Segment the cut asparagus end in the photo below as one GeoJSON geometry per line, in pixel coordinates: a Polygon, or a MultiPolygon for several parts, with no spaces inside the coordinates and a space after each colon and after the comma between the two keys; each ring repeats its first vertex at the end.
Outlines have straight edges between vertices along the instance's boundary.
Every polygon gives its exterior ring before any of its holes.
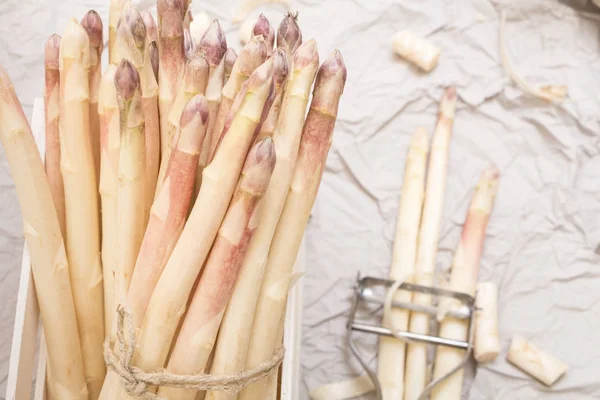
{"type": "Polygon", "coordinates": [[[98,13],[95,10],[91,10],[86,13],[82,19],[81,24],[85,31],[87,32],[91,47],[98,48],[103,46],[103,24],[101,19],[98,13]]]}
{"type": "Polygon", "coordinates": [[[146,28],[147,37],[149,41],[157,41],[158,39],[157,27],[154,18],[150,12],[145,10],[140,13],[143,20],[144,24],[146,28]]]}
{"type": "Polygon", "coordinates": [[[498,286],[493,282],[482,282],[477,285],[476,301],[475,339],[474,348],[474,356],[477,361],[483,363],[490,362],[496,359],[500,351],[500,344],[498,326],[498,286]]]}
{"type": "Polygon", "coordinates": [[[52,34],[46,42],[44,56],[45,68],[50,69],[59,70],[59,56],[61,37],[57,34],[52,34]]]}
{"type": "Polygon", "coordinates": [[[117,92],[119,103],[130,101],[138,90],[140,85],[140,78],[137,70],[129,60],[123,59],[117,68],[114,81],[117,92]]]}
{"type": "Polygon", "coordinates": [[[277,47],[281,47],[285,49],[290,57],[292,56],[302,43],[302,34],[297,22],[297,18],[298,14],[290,12],[282,21],[278,29],[277,38],[277,47]]]}
{"type": "Polygon", "coordinates": [[[270,137],[266,137],[262,140],[253,146],[249,152],[242,171],[241,189],[259,197],[266,191],[270,177],[276,162],[276,157],[274,143],[270,137]]]}
{"type": "Polygon", "coordinates": [[[541,350],[529,342],[521,336],[515,335],[511,343],[507,356],[508,361],[520,369],[538,380],[548,386],[552,385],[568,370],[568,365],[548,353],[541,350]]]}
{"type": "Polygon", "coordinates": [[[273,49],[275,40],[275,33],[273,28],[268,19],[261,13],[253,28],[252,32],[254,36],[262,35],[265,40],[266,48],[267,52],[267,56],[269,56],[273,53],[273,49]]]}
{"type": "Polygon", "coordinates": [[[157,43],[156,41],[152,41],[149,45],[149,49],[148,49],[151,62],[151,64],[155,78],[158,82],[159,59],[159,53],[157,43]]]}
{"type": "Polygon", "coordinates": [[[339,100],[344,88],[347,76],[347,70],[341,53],[336,49],[328,59],[323,63],[319,69],[315,82],[314,96],[312,101],[311,108],[317,109],[324,113],[335,117],[337,115],[339,100]]]}
{"type": "Polygon", "coordinates": [[[211,67],[217,66],[220,62],[227,50],[227,43],[225,34],[218,21],[219,20],[214,19],[202,37],[199,48],[211,67]]]}

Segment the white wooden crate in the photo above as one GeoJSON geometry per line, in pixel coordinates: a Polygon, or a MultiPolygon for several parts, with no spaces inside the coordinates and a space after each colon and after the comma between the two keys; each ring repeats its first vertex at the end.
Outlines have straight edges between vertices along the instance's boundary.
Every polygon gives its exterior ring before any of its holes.
{"type": "MultiPolygon", "coordinates": [[[[45,375],[46,370],[45,365],[46,359],[38,305],[31,268],[28,248],[25,244],[23,254],[10,360],[6,400],[27,400],[32,398],[36,400],[46,400],[45,375]]],[[[286,349],[286,354],[282,367],[281,390],[281,400],[298,400],[299,367],[302,303],[302,284],[296,284],[289,295],[288,310],[285,323],[284,345],[286,349]]],[[[37,145],[43,155],[45,146],[43,98],[35,98],[31,123],[32,131],[37,145]]],[[[296,271],[304,271],[305,253],[303,243],[296,265],[296,271]]]]}

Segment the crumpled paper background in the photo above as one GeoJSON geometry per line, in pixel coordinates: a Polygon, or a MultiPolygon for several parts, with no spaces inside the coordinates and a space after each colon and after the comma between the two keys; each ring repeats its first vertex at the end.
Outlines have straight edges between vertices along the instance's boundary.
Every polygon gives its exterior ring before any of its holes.
{"type": "MultiPolygon", "coordinates": [[[[507,22],[507,47],[514,67],[535,85],[568,84],[570,96],[559,106],[552,106],[526,95],[510,81],[501,66],[498,49],[499,11],[513,3],[499,0],[403,0],[343,1],[293,0],[293,7],[298,10],[305,39],[317,37],[322,61],[336,47],[344,54],[349,71],[333,144],[307,236],[307,272],[304,277],[304,310],[300,399],[307,399],[309,391],[320,385],[363,373],[344,345],[345,325],[356,273],[387,276],[406,151],[410,134],[420,125],[432,131],[443,87],[457,86],[459,101],[452,142],[438,263],[440,271],[449,267],[474,186],[483,168],[493,162],[503,175],[489,229],[479,277],[500,284],[500,322],[504,353],[513,334],[521,334],[570,365],[568,375],[549,390],[508,364],[502,354],[495,363],[478,368],[466,400],[583,400],[599,398],[600,332],[600,257],[595,251],[600,241],[600,121],[600,22],[554,0],[515,2],[507,22]],[[443,50],[438,68],[426,76],[391,54],[390,37],[400,29],[410,29],[439,45],[443,50]]],[[[0,61],[10,73],[29,116],[34,97],[43,94],[43,44],[53,31],[61,33],[69,16],[81,17],[88,8],[95,8],[107,23],[108,0],[41,2],[30,0],[6,0],[0,3],[0,61]]],[[[6,161],[0,149],[0,342],[0,400],[4,394],[23,240],[19,207],[6,161]]],[[[236,1],[210,2],[193,1],[192,10],[204,9],[222,21],[231,45],[239,50],[236,28],[229,23],[236,1]]],[[[278,24],[284,10],[273,4],[259,9],[278,24]]],[[[375,337],[361,337],[362,347],[367,354],[374,349],[375,337]]],[[[135,2],[143,8],[152,6],[152,1],[135,2]]],[[[586,0],[572,2],[578,7],[586,6],[586,0]]]]}

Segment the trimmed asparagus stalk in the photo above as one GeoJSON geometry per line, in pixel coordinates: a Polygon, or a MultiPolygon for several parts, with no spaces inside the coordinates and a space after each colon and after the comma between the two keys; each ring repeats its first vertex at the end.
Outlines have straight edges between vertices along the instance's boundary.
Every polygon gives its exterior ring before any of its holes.
{"type": "Polygon", "coordinates": [[[181,16],[178,9],[167,9],[162,16],[161,28],[159,38],[159,69],[158,73],[159,79],[159,108],[160,118],[161,152],[162,158],[169,158],[172,144],[169,140],[169,122],[168,117],[179,87],[183,78],[185,63],[184,37],[181,16]]]}
{"type": "MultiPolygon", "coordinates": [[[[486,228],[492,211],[499,180],[499,171],[494,167],[488,167],[482,174],[469,209],[462,232],[459,244],[454,256],[450,281],[450,290],[466,293],[474,296],[478,277],[480,260],[484,245],[486,228]]],[[[437,347],[433,378],[436,379],[446,374],[457,366],[464,357],[464,351],[444,346],[437,347]]],[[[434,387],[431,399],[436,400],[448,399],[453,400],[461,400],[464,369],[461,369],[434,387]]],[[[467,337],[468,325],[467,321],[447,317],[441,322],[440,331],[441,337],[465,341],[467,337]]]]}
{"type": "Polygon", "coordinates": [[[224,82],[227,82],[231,74],[232,69],[234,64],[238,57],[238,56],[234,49],[230,48],[228,48],[224,56],[225,60],[225,75],[224,82]]]}
{"type": "MultiPolygon", "coordinates": [[[[287,196],[294,172],[310,91],[319,65],[317,46],[315,41],[306,42],[296,56],[296,70],[291,73],[293,77],[287,89],[288,94],[282,106],[281,116],[273,137],[277,155],[277,160],[270,184],[261,205],[262,211],[261,218],[256,232],[252,239],[221,326],[211,372],[215,374],[228,374],[242,371],[245,365],[254,315],[262,279],[267,262],[271,242],[287,196]]],[[[207,398],[212,399],[230,399],[236,397],[223,392],[210,392],[207,398]]]]}
{"type": "Polygon", "coordinates": [[[62,237],[66,238],[65,215],[65,205],[63,179],[60,170],[60,139],[59,130],[60,108],[60,85],[59,60],[60,36],[55,34],[50,37],[46,43],[44,56],[45,60],[45,89],[44,93],[45,115],[45,135],[46,139],[45,154],[45,169],[61,231],[62,237]]]}
{"type": "MultiPolygon", "coordinates": [[[[429,141],[427,131],[420,127],[412,136],[407,156],[396,227],[390,276],[392,280],[412,280],[415,270],[418,237],[424,194],[427,157],[429,149],[429,141]]],[[[395,338],[381,337],[378,356],[378,377],[381,387],[383,399],[401,399],[404,394],[404,368],[406,352],[406,343],[395,338]]],[[[409,320],[409,312],[405,310],[393,309],[384,319],[393,319],[393,327],[398,330],[407,331],[409,320]]],[[[395,301],[410,302],[412,297],[410,292],[400,291],[393,296],[395,301]]]]}
{"type": "Polygon", "coordinates": [[[210,133],[211,140],[210,145],[210,152],[208,156],[208,162],[214,157],[215,151],[224,127],[226,119],[231,109],[234,99],[239,92],[243,84],[257,67],[265,61],[266,57],[266,47],[264,39],[260,36],[255,36],[242,50],[232,69],[230,78],[224,86],[223,85],[221,100],[215,119],[215,124],[209,128],[213,129],[210,133]]]}
{"type": "MultiPolygon", "coordinates": [[[[298,156],[288,195],[275,232],[269,253],[267,266],[259,294],[246,364],[246,368],[252,368],[271,358],[278,343],[277,336],[279,324],[285,313],[288,292],[294,264],[311,211],[318,191],[331,141],[340,99],[346,80],[346,68],[340,52],[336,50],[321,66],[317,75],[311,106],[304,125],[298,156]]],[[[237,398],[241,400],[264,399],[268,381],[264,379],[245,388],[237,398]]]]}
{"type": "Polygon", "coordinates": [[[147,43],[158,42],[158,32],[156,24],[154,18],[150,12],[146,10],[139,12],[143,20],[146,30],[147,39],[147,43]]]}
{"type": "Polygon", "coordinates": [[[257,138],[257,142],[268,136],[273,136],[279,116],[283,99],[285,85],[288,74],[289,63],[288,62],[285,51],[282,49],[277,49],[272,56],[274,67],[275,98],[273,104],[257,138]]]}
{"type": "Polygon", "coordinates": [[[183,229],[190,203],[197,163],[201,146],[205,136],[208,113],[208,105],[203,95],[196,95],[186,104],[182,113],[174,147],[166,174],[165,181],[153,205],[150,221],[140,250],[128,295],[128,302],[133,319],[134,327],[140,328],[152,292],[183,229]]]}
{"type": "Polygon", "coordinates": [[[477,362],[484,363],[494,361],[500,353],[500,343],[498,323],[498,286],[493,282],[482,282],[477,284],[476,301],[477,312],[476,310],[475,332],[474,355],[477,362]]]}
{"type": "Polygon", "coordinates": [[[179,322],[195,281],[205,261],[228,206],[253,137],[266,113],[273,90],[272,75],[272,65],[266,62],[262,67],[256,70],[250,79],[238,110],[229,127],[221,145],[221,150],[216,158],[204,171],[203,185],[188,220],[152,294],[139,335],[138,348],[134,355],[134,365],[147,370],[152,370],[164,366],[179,322]],[[170,302],[165,302],[164,298],[169,298],[170,302]]]}
{"type": "MultiPolygon", "coordinates": [[[[192,98],[185,107],[181,117],[180,129],[175,139],[175,145],[167,171],[165,181],[153,205],[149,223],[140,250],[127,296],[127,300],[133,320],[133,324],[136,329],[140,328],[153,291],[160,276],[183,229],[193,190],[194,178],[201,145],[205,135],[208,110],[206,100],[199,95],[192,98]]],[[[109,370],[102,393],[102,399],[113,399],[118,397],[121,391],[118,376],[109,370]]]]}
{"type": "Polygon", "coordinates": [[[74,400],[88,400],[88,391],[85,379],[83,362],[67,259],[59,222],[51,192],[41,159],[28,123],[11,81],[4,69],[0,66],[0,130],[0,136],[11,171],[23,216],[23,231],[31,255],[32,267],[45,337],[47,345],[48,366],[52,373],[48,378],[49,391],[52,398],[74,400]]]}
{"type": "Polygon", "coordinates": [[[225,65],[224,55],[227,48],[227,44],[225,34],[221,28],[217,20],[214,20],[205,33],[200,42],[199,51],[206,55],[206,58],[209,64],[209,79],[206,91],[206,97],[209,107],[209,118],[207,131],[200,157],[196,178],[194,197],[198,193],[201,183],[203,170],[207,164],[209,158],[212,138],[211,133],[215,124],[216,117],[222,97],[221,93],[224,85],[225,65]]]}
{"type": "Polygon", "coordinates": [[[418,67],[425,72],[429,72],[434,69],[438,62],[441,52],[439,48],[425,39],[417,36],[412,32],[404,30],[395,34],[392,39],[392,46],[395,53],[418,67]]]}
{"type": "Polygon", "coordinates": [[[144,208],[139,206],[145,202],[145,150],[144,115],[142,109],[142,103],[140,85],[140,76],[134,65],[129,60],[123,59],[117,69],[115,75],[115,83],[119,107],[120,123],[120,148],[118,168],[118,216],[117,229],[118,251],[117,300],[122,301],[126,296],[142,241],[145,229],[145,221],[144,208]]]}
{"type": "Polygon", "coordinates": [[[60,113],[63,117],[60,122],[61,170],[64,182],[65,196],[67,238],[66,242],[67,256],[71,267],[70,274],[78,325],[81,341],[85,373],[91,399],[97,399],[105,374],[102,346],[104,339],[103,284],[100,250],[98,197],[98,186],[96,180],[89,130],[89,85],[90,43],[86,32],[76,19],[71,19],[68,23],[60,44],[60,113]]]}
{"type": "Polygon", "coordinates": [[[297,14],[292,13],[290,12],[282,21],[279,26],[277,34],[277,46],[285,49],[289,59],[290,63],[293,59],[293,55],[302,43],[302,33],[297,23],[297,14]]]}
{"type": "MultiPolygon", "coordinates": [[[[251,149],[244,165],[238,185],[213,246],[179,333],[167,367],[169,372],[181,374],[196,374],[204,372],[215,342],[222,319],[250,241],[260,219],[260,208],[256,207],[267,188],[275,163],[275,150],[271,138],[266,138],[251,149]]],[[[161,387],[157,394],[165,399],[194,400],[197,391],[191,390],[161,387]]]]}
{"type": "Polygon", "coordinates": [[[275,33],[273,28],[268,19],[261,13],[253,28],[252,36],[263,36],[265,41],[267,58],[273,54],[273,50],[275,42],[275,33]]]}
{"type": "MultiPolygon", "coordinates": [[[[199,56],[187,62],[185,69],[183,81],[181,83],[174,103],[169,116],[169,127],[170,131],[168,136],[170,141],[172,141],[179,127],[179,123],[182,112],[185,106],[190,99],[199,94],[205,95],[209,71],[209,67],[207,62],[203,57],[199,56]]],[[[156,192],[158,193],[163,182],[170,159],[163,158],[158,178],[157,188],[156,192]]]]}
{"type": "Polygon", "coordinates": [[[103,41],[102,37],[103,31],[103,26],[102,21],[98,13],[91,9],[82,19],[81,24],[87,33],[90,44],[90,62],[89,81],[90,131],[96,177],[96,182],[99,182],[100,160],[100,139],[98,109],[98,95],[101,78],[101,60],[103,48],[103,41]]]}
{"type": "Polygon", "coordinates": [[[145,196],[144,200],[145,220],[144,227],[147,223],[154,196],[156,184],[159,171],[160,155],[160,129],[158,105],[157,100],[159,88],[154,71],[151,49],[147,41],[146,25],[142,16],[135,8],[128,4],[123,7],[122,14],[122,19],[118,29],[118,45],[120,56],[129,60],[139,73],[141,93],[142,97],[141,101],[145,124],[144,128],[145,140],[145,196]]]}
{"type": "MultiPolygon", "coordinates": [[[[441,101],[439,114],[431,145],[428,173],[417,252],[416,271],[415,283],[426,286],[433,286],[432,276],[435,271],[435,265],[444,199],[449,153],[449,147],[456,106],[456,92],[454,88],[448,88],[441,101]]],[[[407,345],[406,366],[406,371],[410,371],[410,379],[405,379],[405,400],[417,400],[425,387],[427,372],[427,345],[420,343],[411,343],[407,345]]],[[[410,316],[409,331],[418,333],[427,334],[429,330],[429,315],[422,313],[412,312],[410,316]]],[[[413,302],[423,305],[431,305],[431,296],[422,294],[414,294],[413,302]]]]}
{"type": "Polygon", "coordinates": [[[538,348],[521,336],[515,335],[512,340],[507,356],[507,360],[515,366],[541,382],[547,386],[551,386],[568,370],[568,365],[563,362],[552,355],[538,348]]]}
{"type": "Polygon", "coordinates": [[[109,337],[112,332],[112,328],[116,315],[115,292],[115,274],[117,269],[118,259],[117,220],[118,164],[119,159],[120,135],[119,108],[114,80],[116,69],[115,64],[109,64],[108,68],[103,75],[101,80],[98,107],[100,127],[101,161],[99,190],[101,199],[102,211],[102,231],[106,233],[102,237],[101,252],[104,282],[105,326],[105,336],[109,337]]]}
{"type": "Polygon", "coordinates": [[[108,47],[109,55],[109,63],[117,64],[120,60],[117,55],[118,51],[115,49],[117,38],[117,29],[118,25],[121,15],[121,11],[124,5],[130,1],[128,0],[110,0],[109,11],[109,49],[108,47]]]}

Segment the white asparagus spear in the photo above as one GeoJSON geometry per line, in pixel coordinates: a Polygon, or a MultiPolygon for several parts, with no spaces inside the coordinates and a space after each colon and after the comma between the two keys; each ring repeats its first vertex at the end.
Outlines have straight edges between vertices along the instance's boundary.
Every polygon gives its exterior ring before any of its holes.
{"type": "MultiPolygon", "coordinates": [[[[263,209],[259,226],[251,242],[232,296],[229,302],[220,331],[211,372],[215,374],[237,373],[244,369],[251,333],[253,320],[263,274],[266,267],[271,242],[287,196],[294,172],[310,92],[319,64],[316,41],[308,41],[296,55],[295,70],[282,107],[281,116],[273,138],[276,150],[277,160],[271,181],[261,205],[263,209]]],[[[222,392],[209,392],[207,399],[227,399],[235,396],[222,392]]]]}
{"type": "Polygon", "coordinates": [[[515,335],[512,340],[507,356],[508,361],[520,369],[538,380],[547,386],[551,386],[568,370],[568,365],[563,362],[552,355],[538,348],[521,336],[515,335]]]}
{"type": "Polygon", "coordinates": [[[64,180],[67,236],[66,246],[70,269],[71,281],[81,341],[86,378],[91,399],[97,399],[104,377],[106,369],[104,363],[102,347],[104,339],[104,320],[103,281],[100,254],[98,191],[89,131],[89,87],[90,43],[86,32],[76,19],[71,19],[68,23],[61,40],[60,51],[60,113],[63,117],[60,121],[61,171],[64,180]]]}
{"type": "Polygon", "coordinates": [[[0,136],[11,171],[19,201],[23,218],[23,230],[32,261],[32,268],[47,347],[48,366],[52,373],[48,378],[49,393],[53,398],[71,400],[88,400],[88,392],[85,379],[83,362],[67,259],[58,219],[44,167],[28,123],[11,81],[4,69],[0,65],[0,136]]]}
{"type": "MultiPolygon", "coordinates": [[[[450,143],[455,112],[456,100],[456,92],[454,88],[448,88],[441,101],[439,114],[437,123],[431,143],[424,203],[417,251],[416,274],[415,283],[427,286],[432,286],[436,259],[445,192],[450,143]]],[[[410,378],[405,380],[405,400],[417,400],[426,386],[427,368],[427,345],[420,343],[409,343],[407,349],[405,370],[410,372],[410,378]]],[[[429,326],[429,315],[422,313],[412,312],[410,316],[409,330],[413,332],[427,334],[429,326]]],[[[430,295],[417,294],[413,296],[413,302],[424,305],[431,305],[431,299],[430,295]]]]}
{"type": "MultiPolygon", "coordinates": [[[[259,223],[261,209],[258,204],[266,190],[275,164],[275,149],[271,138],[266,138],[251,149],[246,160],[240,179],[196,289],[171,354],[167,370],[179,374],[196,374],[204,372],[215,342],[222,319],[250,241],[259,223]]],[[[168,400],[194,400],[197,391],[164,387],[160,387],[158,395],[168,400]]]]}
{"type": "MultiPolygon", "coordinates": [[[[499,171],[494,167],[488,167],[482,174],[474,194],[462,231],[461,238],[454,256],[449,286],[450,290],[465,293],[474,296],[479,272],[479,265],[484,245],[486,230],[497,191],[499,179],[499,171]]],[[[463,360],[465,351],[443,346],[439,346],[437,349],[434,367],[433,379],[438,379],[450,372],[463,360]]],[[[438,384],[433,390],[431,400],[461,400],[464,368],[462,368],[438,384]]],[[[467,340],[468,325],[467,321],[446,317],[441,323],[439,335],[442,337],[462,341],[467,340]]],[[[447,305],[451,306],[455,302],[449,301],[447,305]]]]}
{"type": "MultiPolygon", "coordinates": [[[[401,279],[411,281],[415,271],[417,244],[424,194],[427,156],[429,148],[429,141],[427,131],[423,128],[418,128],[412,137],[407,155],[397,220],[392,259],[390,270],[390,279],[395,280],[401,279]]],[[[382,396],[384,400],[402,399],[404,393],[404,370],[406,347],[405,342],[395,338],[381,337],[378,356],[378,378],[381,384],[382,396]]],[[[384,319],[392,319],[393,327],[398,330],[407,331],[410,313],[406,310],[394,309],[384,319]]],[[[410,292],[400,291],[393,296],[395,301],[410,302],[412,297],[410,292]]]]}
{"type": "Polygon", "coordinates": [[[498,322],[498,286],[493,282],[482,282],[477,285],[476,302],[477,312],[476,310],[475,332],[474,355],[477,362],[483,363],[490,362],[496,359],[500,352],[500,342],[498,322]]]}

